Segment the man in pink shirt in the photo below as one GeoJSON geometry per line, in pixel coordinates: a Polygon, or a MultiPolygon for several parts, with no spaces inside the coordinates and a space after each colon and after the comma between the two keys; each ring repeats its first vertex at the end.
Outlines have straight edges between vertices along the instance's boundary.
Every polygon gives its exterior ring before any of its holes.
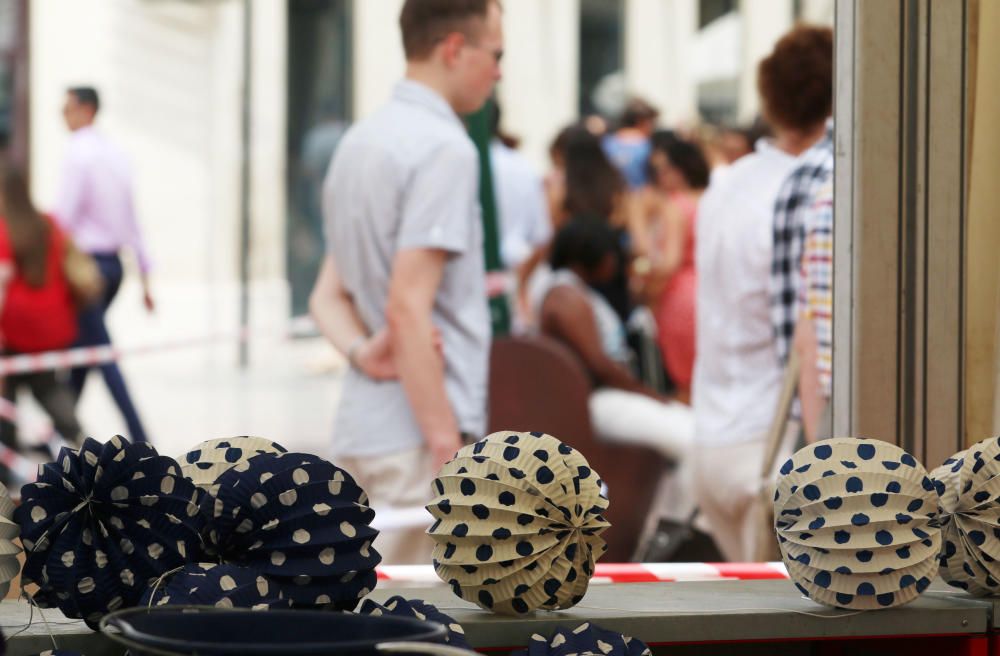
{"type": "MultiPolygon", "coordinates": [[[[62,171],[61,184],[54,212],[55,218],[72,237],[77,246],[94,257],[105,280],[104,296],[99,302],[81,311],[77,346],[109,345],[111,340],[103,317],[121,285],[123,270],[119,254],[124,247],[132,250],[141,271],[145,306],[151,312],[154,306],[148,283],[149,260],[134,212],[130,166],[124,152],[93,126],[100,102],[97,91],[90,87],[78,87],[68,90],[63,112],[66,123],[72,133],[62,171]]],[[[129,436],[134,441],[147,441],[146,436],[120,370],[114,361],[100,366],[105,381],[126,422],[129,436]]],[[[80,367],[71,372],[71,383],[79,399],[90,367],[80,367]]]]}

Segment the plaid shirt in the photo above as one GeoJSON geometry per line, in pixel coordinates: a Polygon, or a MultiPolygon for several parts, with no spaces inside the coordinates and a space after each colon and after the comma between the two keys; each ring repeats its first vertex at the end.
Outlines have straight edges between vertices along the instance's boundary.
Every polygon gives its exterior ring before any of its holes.
{"type": "Polygon", "coordinates": [[[827,121],[825,136],[802,155],[801,162],[783,184],[779,192],[775,206],[773,230],[773,248],[771,272],[771,315],[776,337],[777,352],[783,365],[787,362],[798,312],[798,296],[801,272],[801,260],[805,235],[804,217],[818,191],[832,177],[834,160],[833,137],[833,119],[827,121]]]}
{"type": "Polygon", "coordinates": [[[813,321],[817,343],[817,369],[822,395],[828,400],[831,394],[832,348],[833,232],[833,185],[831,179],[820,188],[812,204],[805,213],[804,219],[805,239],[802,256],[802,275],[798,302],[801,309],[800,316],[813,321]]]}

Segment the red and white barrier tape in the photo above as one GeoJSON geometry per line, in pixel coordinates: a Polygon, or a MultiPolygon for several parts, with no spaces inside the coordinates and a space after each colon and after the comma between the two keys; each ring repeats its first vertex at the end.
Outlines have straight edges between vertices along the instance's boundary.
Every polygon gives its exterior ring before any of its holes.
{"type": "MultiPolygon", "coordinates": [[[[597,563],[591,582],[595,584],[687,581],[787,579],[789,574],[782,562],[760,563],[597,563]]],[[[392,586],[445,585],[429,565],[386,565],[376,568],[380,584],[392,586]]]]}
{"type": "MultiPolygon", "coordinates": [[[[225,332],[127,348],[118,348],[110,346],[88,347],[13,356],[0,357],[0,376],[57,369],[66,369],[78,366],[95,366],[118,360],[125,355],[138,355],[204,345],[224,341],[240,341],[268,335],[254,334],[248,328],[237,331],[225,332]]],[[[15,476],[27,482],[32,482],[37,478],[38,463],[0,443],[0,462],[13,472],[15,476]]],[[[310,317],[297,317],[291,319],[286,329],[279,335],[285,338],[312,333],[316,329],[310,317]]],[[[39,442],[55,452],[68,444],[49,426],[45,433],[40,436],[39,442]]],[[[18,413],[15,405],[0,396],[0,418],[16,423],[18,419],[18,413]]],[[[279,337],[277,333],[269,336],[279,337]]]]}
{"type": "MultiPolygon", "coordinates": [[[[94,366],[116,361],[125,356],[140,355],[205,345],[218,342],[231,341],[242,341],[263,335],[253,334],[249,328],[236,331],[229,331],[138,346],[121,348],[110,346],[83,347],[64,350],[12,356],[0,357],[0,376],[57,369],[64,369],[82,366],[94,366]]],[[[314,330],[314,325],[310,317],[297,317],[290,320],[288,327],[280,336],[287,337],[309,333],[314,330]]]]}

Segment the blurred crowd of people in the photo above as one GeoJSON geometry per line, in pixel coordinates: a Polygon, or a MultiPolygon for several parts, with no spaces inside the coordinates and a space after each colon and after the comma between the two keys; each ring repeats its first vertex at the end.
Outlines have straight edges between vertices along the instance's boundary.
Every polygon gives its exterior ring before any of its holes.
{"type": "Polygon", "coordinates": [[[697,507],[701,526],[710,531],[725,558],[754,559],[760,525],[754,504],[758,503],[768,434],[778,430],[786,453],[798,442],[828,435],[832,328],[832,32],[827,28],[799,26],[783,37],[757,70],[762,117],[747,129],[661,129],[656,108],[636,97],[613,124],[591,117],[563,129],[551,143],[549,172],[538,176],[510,147],[511,139],[497,130],[492,156],[501,228],[501,251],[512,281],[510,288],[517,332],[540,334],[564,343],[581,359],[593,383],[589,412],[599,438],[653,447],[674,464],[672,498],[660,510],[680,521],[697,507]],[[799,389],[799,401],[786,416],[779,416],[778,396],[787,378],[799,389]],[[653,348],[662,371],[639,366],[653,348]]]}
{"type": "MultiPolygon", "coordinates": [[[[489,154],[514,333],[542,336],[561,344],[579,360],[592,386],[586,411],[597,439],[651,448],[669,462],[652,519],[696,525],[712,535],[724,558],[756,559],[769,436],[779,435],[780,451],[828,435],[832,348],[832,32],[825,27],[797,26],[780,40],[757,69],[762,115],[749,129],[664,128],[655,107],[634,97],[615,121],[589,116],[553,135],[548,172],[536,172],[495,114],[489,154]],[[790,383],[798,389],[798,401],[787,414],[779,410],[779,395],[790,383]]],[[[479,189],[479,157],[460,117],[481,108],[499,79],[503,51],[502,6],[494,0],[406,0],[399,19],[408,70],[384,106],[346,131],[335,151],[322,190],[326,253],[309,304],[318,329],[349,361],[334,430],[332,456],[358,479],[377,508],[423,506],[434,474],[462,445],[485,434],[490,340],[479,189]]],[[[63,116],[72,133],[55,206],[49,214],[34,206],[24,171],[0,161],[0,331],[3,356],[111,344],[104,316],[122,281],[121,251],[134,252],[142,278],[146,308],[154,310],[146,277],[150,264],[134,213],[129,165],[123,153],[94,124],[101,103],[95,89],[80,86],[67,92],[63,116]]],[[[79,443],[82,433],[75,410],[88,369],[69,372],[35,371],[5,377],[0,439],[6,448],[20,450],[12,408],[19,388],[31,390],[65,441],[79,443]]],[[[379,548],[388,562],[428,562],[430,542],[417,530],[382,538],[379,548]]],[[[118,367],[113,361],[99,367],[135,441],[148,439],[118,367]]]]}

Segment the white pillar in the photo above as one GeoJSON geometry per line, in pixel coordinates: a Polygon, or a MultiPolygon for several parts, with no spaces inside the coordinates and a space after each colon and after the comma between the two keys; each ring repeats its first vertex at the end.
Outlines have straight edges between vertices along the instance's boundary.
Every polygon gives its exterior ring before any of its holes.
{"type": "Polygon", "coordinates": [[[370,114],[387,100],[394,84],[404,75],[405,61],[398,21],[402,0],[362,0],[354,3],[354,45],[353,49],[354,119],[360,119],[370,114]]]}
{"type": "MultiPolygon", "coordinates": [[[[111,18],[109,14],[110,4],[92,0],[62,3],[57,0],[33,0],[30,9],[30,61],[31,163],[33,192],[37,203],[44,209],[49,209],[55,198],[58,181],[57,174],[68,134],[60,113],[67,87],[82,84],[90,84],[106,90],[112,74],[106,65],[108,41],[98,36],[107,33],[111,18]]],[[[113,123],[117,109],[111,101],[102,116],[102,121],[113,123]]]]}
{"type": "Polygon", "coordinates": [[[505,51],[503,65],[503,78],[498,91],[505,129],[522,139],[522,150],[541,171],[548,166],[548,145],[560,129],[576,119],[579,72],[579,0],[504,0],[505,51]]]}
{"type": "Polygon", "coordinates": [[[251,278],[277,280],[284,284],[285,272],[286,184],[286,171],[287,27],[288,10],[285,4],[266,0],[254,0],[253,13],[253,39],[251,127],[251,278]]]}
{"type": "Polygon", "coordinates": [[[697,104],[690,52],[697,27],[697,4],[695,0],[627,0],[625,7],[625,64],[628,91],[649,101],[661,111],[661,124],[672,127],[693,123],[697,117],[697,104]]]}
{"type": "Polygon", "coordinates": [[[738,114],[740,122],[748,123],[753,120],[759,112],[759,100],[757,90],[756,73],[759,62],[769,54],[777,40],[791,28],[793,20],[792,1],[787,0],[744,0],[740,9],[743,26],[743,69],[741,75],[738,114]]]}

